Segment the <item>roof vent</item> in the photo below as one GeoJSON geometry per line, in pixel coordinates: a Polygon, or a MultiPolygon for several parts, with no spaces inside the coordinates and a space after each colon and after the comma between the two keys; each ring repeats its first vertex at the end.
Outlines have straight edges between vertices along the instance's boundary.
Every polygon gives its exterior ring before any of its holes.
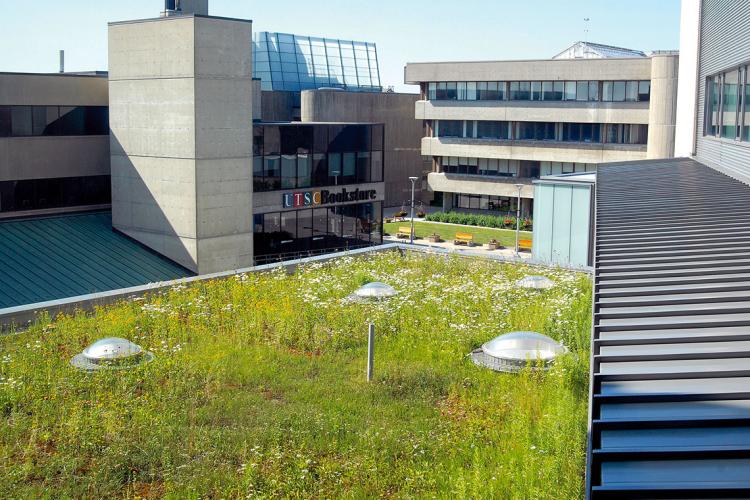
{"type": "Polygon", "coordinates": [[[125,369],[149,362],[155,358],[153,354],[144,350],[138,345],[122,338],[111,337],[99,340],[87,347],[82,353],[78,354],[71,359],[71,365],[77,368],[89,371],[94,371],[102,369],[125,369]]]}
{"type": "Polygon", "coordinates": [[[544,276],[534,275],[530,275],[532,276],[527,276],[517,281],[516,285],[523,288],[532,289],[548,289],[554,286],[554,282],[548,278],[544,276]]]}
{"type": "Polygon", "coordinates": [[[471,354],[473,362],[477,365],[504,372],[517,372],[526,367],[528,363],[532,363],[531,369],[547,369],[549,364],[559,355],[568,352],[566,348],[551,338],[535,332],[521,331],[501,335],[486,343],[479,349],[474,350],[471,354]],[[540,361],[542,364],[541,368],[535,364],[540,361]]]}

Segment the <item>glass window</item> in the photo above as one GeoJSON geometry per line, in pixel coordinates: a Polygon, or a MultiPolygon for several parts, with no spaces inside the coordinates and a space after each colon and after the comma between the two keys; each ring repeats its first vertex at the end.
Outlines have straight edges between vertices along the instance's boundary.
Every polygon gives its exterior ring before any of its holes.
{"type": "Polygon", "coordinates": [[[576,100],[581,101],[589,101],[589,86],[587,81],[577,81],[576,84],[576,100]]]}
{"type": "Polygon", "coordinates": [[[599,99],[599,86],[598,81],[589,81],[589,101],[598,101],[599,99]]]}
{"type": "Polygon", "coordinates": [[[519,91],[520,87],[520,82],[514,81],[516,82],[510,82],[509,87],[510,88],[509,95],[509,100],[518,100],[519,91]]]}
{"type": "Polygon", "coordinates": [[[324,186],[328,184],[328,173],[327,158],[325,154],[319,153],[315,153],[312,157],[312,168],[313,186],[324,186]]]}
{"type": "MultiPolygon", "coordinates": [[[[297,239],[308,239],[312,237],[313,233],[313,209],[297,210],[297,239]]],[[[309,248],[309,241],[301,241],[300,244],[305,247],[305,249],[309,248]]]]}
{"type": "Polygon", "coordinates": [[[281,143],[279,126],[264,126],[264,136],[263,151],[265,155],[279,155],[281,152],[281,143]]]}
{"type": "Polygon", "coordinates": [[[724,74],[723,92],[721,118],[722,131],[721,135],[723,138],[736,139],[736,132],[739,89],[739,72],[735,70],[724,74]]]}
{"type": "Polygon", "coordinates": [[[600,128],[600,124],[594,123],[585,123],[580,125],[581,133],[580,137],[582,142],[591,143],[596,143],[601,142],[600,128]]]}
{"type": "Polygon", "coordinates": [[[602,100],[610,103],[613,99],[613,94],[614,82],[610,81],[604,81],[602,84],[602,100]]]}
{"type": "Polygon", "coordinates": [[[342,175],[342,159],[340,153],[332,153],[328,155],[328,179],[327,184],[332,185],[336,185],[339,183],[339,179],[342,175]]]}
{"type": "Polygon", "coordinates": [[[538,101],[538,100],[542,100],[542,82],[536,81],[532,82],[531,83],[531,100],[538,101]]]}
{"type": "Polygon", "coordinates": [[[310,154],[300,154],[297,158],[297,187],[302,188],[310,187],[312,184],[312,168],[310,154]]]}
{"type": "Polygon", "coordinates": [[[638,97],[638,81],[627,81],[626,84],[626,94],[625,101],[637,101],[638,97]]]}
{"type": "Polygon", "coordinates": [[[281,246],[281,252],[293,251],[294,240],[297,236],[296,219],[296,211],[290,211],[286,212],[281,212],[280,216],[281,246]]]}
{"type": "Polygon", "coordinates": [[[507,139],[507,122],[489,121],[477,121],[477,138],[484,139],[507,139]]]}
{"type": "Polygon", "coordinates": [[[563,123],[563,140],[573,142],[581,142],[581,124],[577,123],[563,123]]]}
{"type": "Polygon", "coordinates": [[[428,100],[436,100],[437,96],[437,83],[435,82],[430,82],[428,85],[428,94],[427,96],[428,100]]]}
{"type": "Polygon", "coordinates": [[[466,100],[466,82],[458,82],[457,85],[457,99],[460,100],[466,100]]]}
{"type": "Polygon", "coordinates": [[[605,142],[614,144],[621,143],[622,126],[617,124],[607,124],[606,127],[605,138],[605,142]]]}
{"type": "Polygon", "coordinates": [[[498,100],[507,100],[506,89],[506,82],[504,81],[500,81],[502,82],[497,82],[498,97],[498,100]]]}
{"type": "Polygon", "coordinates": [[[707,86],[710,96],[707,100],[707,109],[706,114],[710,117],[707,121],[708,125],[706,128],[706,134],[717,136],[719,132],[719,115],[720,93],[720,78],[718,75],[708,79],[707,86]]]}
{"type": "Polygon", "coordinates": [[[437,85],[436,96],[436,100],[445,100],[447,95],[447,83],[445,82],[439,82],[437,85]]]}
{"type": "Polygon", "coordinates": [[[383,155],[382,151],[372,151],[371,156],[371,182],[383,182],[383,155]]]}
{"type": "Polygon", "coordinates": [[[440,120],[438,126],[438,137],[463,137],[463,121],[453,120],[440,120]]]}
{"type": "Polygon", "coordinates": [[[487,91],[486,96],[487,100],[499,100],[498,82],[487,82],[487,91]]]}
{"type": "Polygon", "coordinates": [[[356,173],[357,182],[370,182],[371,175],[370,174],[370,152],[360,152],[357,154],[356,173]]]}
{"type": "Polygon", "coordinates": [[[576,82],[572,81],[565,81],[565,100],[576,100],[577,86],[576,82]]]}
{"type": "Polygon", "coordinates": [[[563,99],[564,91],[564,87],[565,83],[562,81],[557,81],[553,82],[553,100],[558,100],[558,101],[563,99]]]}
{"type": "Polygon", "coordinates": [[[263,176],[263,156],[255,156],[253,159],[253,188],[255,192],[261,192],[266,190],[265,188],[263,176]]]}
{"type": "Polygon", "coordinates": [[[282,155],[281,160],[281,188],[285,189],[296,188],[297,163],[297,159],[296,155],[282,155]]]}
{"type": "Polygon", "coordinates": [[[615,81],[613,89],[613,96],[612,100],[616,102],[620,102],[625,101],[626,91],[626,82],[622,81],[615,81]]]}
{"type": "Polygon", "coordinates": [[[272,155],[270,156],[264,156],[264,177],[265,185],[267,190],[276,190],[281,188],[281,175],[280,156],[276,155],[272,155]]]}
{"type": "Polygon", "coordinates": [[[0,106],[0,137],[7,137],[11,136],[12,132],[11,121],[11,110],[10,106],[0,106]]]}
{"type": "Polygon", "coordinates": [[[519,82],[519,90],[517,96],[517,100],[530,100],[530,92],[531,82],[519,82]]]}
{"type": "Polygon", "coordinates": [[[357,164],[357,153],[343,153],[343,182],[348,184],[356,182],[357,176],[357,172],[356,168],[357,164]]]}
{"type": "Polygon", "coordinates": [[[638,101],[650,101],[650,81],[638,81],[638,101]]]}
{"type": "Polygon", "coordinates": [[[556,100],[554,96],[553,87],[553,82],[549,81],[542,82],[542,99],[546,101],[556,100]]]}
{"type": "Polygon", "coordinates": [[[455,82],[450,82],[446,83],[446,99],[449,100],[456,100],[457,98],[457,83],[455,82]]]}
{"type": "Polygon", "coordinates": [[[477,83],[475,82],[467,82],[466,95],[466,100],[477,100],[477,83]]]}
{"type": "Polygon", "coordinates": [[[517,130],[518,132],[516,138],[519,140],[534,140],[535,127],[533,122],[517,122],[517,130]]]}
{"type": "Polygon", "coordinates": [[[744,124],[742,134],[742,139],[745,141],[750,141],[750,75],[748,75],[748,69],[746,66],[744,73],[745,77],[744,92],[744,97],[743,101],[744,105],[744,124]]]}
{"type": "Polygon", "coordinates": [[[11,106],[11,116],[12,136],[31,136],[33,131],[32,126],[32,106],[11,106]]]}

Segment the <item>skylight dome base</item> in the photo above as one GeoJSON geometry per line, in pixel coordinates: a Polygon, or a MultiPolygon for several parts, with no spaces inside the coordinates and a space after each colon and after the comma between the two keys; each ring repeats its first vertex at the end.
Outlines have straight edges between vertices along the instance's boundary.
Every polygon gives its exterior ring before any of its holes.
{"type": "Polygon", "coordinates": [[[499,336],[483,345],[480,349],[472,351],[471,356],[472,360],[476,365],[504,372],[519,372],[528,366],[534,370],[546,370],[558,355],[568,352],[566,348],[551,338],[535,332],[513,332],[499,336]]]}
{"type": "Polygon", "coordinates": [[[554,286],[554,282],[550,279],[544,276],[536,275],[531,275],[523,278],[517,281],[516,284],[517,286],[528,289],[536,289],[540,290],[552,288],[554,286]]]}
{"type": "Polygon", "coordinates": [[[111,337],[99,340],[90,345],[81,353],[74,356],[70,362],[73,367],[88,371],[95,371],[103,369],[118,370],[131,368],[151,361],[155,358],[152,353],[145,351],[138,345],[122,338],[111,337]]]}
{"type": "Polygon", "coordinates": [[[364,285],[350,295],[350,299],[357,301],[375,301],[384,300],[395,296],[398,292],[388,284],[380,282],[371,282],[364,285]]]}

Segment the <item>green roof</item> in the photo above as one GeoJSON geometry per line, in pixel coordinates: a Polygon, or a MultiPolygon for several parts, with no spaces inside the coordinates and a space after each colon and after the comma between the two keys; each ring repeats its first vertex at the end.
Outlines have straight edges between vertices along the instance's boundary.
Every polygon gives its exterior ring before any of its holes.
{"type": "Polygon", "coordinates": [[[91,213],[19,220],[0,223],[0,308],[10,307],[130,287],[191,276],[191,272],[153,252],[112,229],[110,212],[91,213]]]}

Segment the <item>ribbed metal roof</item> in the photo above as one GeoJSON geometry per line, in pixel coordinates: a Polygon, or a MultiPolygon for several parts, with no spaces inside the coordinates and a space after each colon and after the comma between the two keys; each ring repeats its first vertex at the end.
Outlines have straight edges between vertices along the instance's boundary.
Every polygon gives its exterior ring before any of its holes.
{"type": "Polygon", "coordinates": [[[591,412],[587,477],[590,498],[750,498],[750,188],[693,160],[665,160],[600,166],[597,176],[596,245],[591,412]]]}
{"type": "Polygon", "coordinates": [[[0,309],[21,305],[140,285],[190,276],[190,272],[148,250],[126,237],[113,231],[110,212],[93,213],[21,220],[0,223],[0,309]]]}

